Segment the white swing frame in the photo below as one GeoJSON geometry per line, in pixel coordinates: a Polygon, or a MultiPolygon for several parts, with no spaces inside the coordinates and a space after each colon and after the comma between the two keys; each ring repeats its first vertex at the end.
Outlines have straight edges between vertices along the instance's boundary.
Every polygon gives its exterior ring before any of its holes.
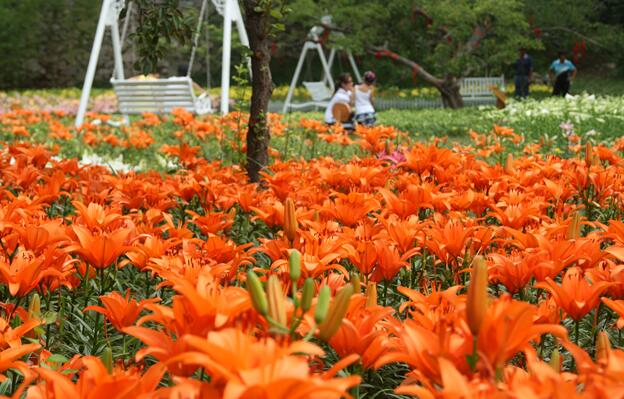
{"type": "MultiPolygon", "coordinates": [[[[286,99],[283,106],[282,113],[286,113],[291,109],[298,109],[311,106],[320,107],[326,107],[329,103],[331,96],[335,89],[334,83],[331,72],[336,56],[338,50],[334,47],[332,47],[329,54],[329,58],[326,57],[322,44],[318,41],[313,41],[309,40],[304,43],[289,89],[286,99]],[[309,51],[317,52],[323,68],[323,77],[320,81],[306,82],[302,82],[312,97],[312,101],[300,103],[293,102],[292,99],[300,77],[304,62],[309,51]],[[320,90],[314,87],[322,83],[329,90],[320,90]]],[[[354,58],[350,50],[346,50],[347,57],[356,79],[359,83],[361,80],[361,76],[354,58]]]]}
{"type": "MultiPolygon", "coordinates": [[[[103,0],[102,6],[83,86],[80,102],[75,122],[77,128],[83,125],[103,40],[106,28],[110,28],[113,49],[114,65],[114,72],[111,81],[112,85],[128,86],[129,82],[138,87],[143,82],[147,84],[157,82],[165,87],[182,83],[184,87],[188,86],[190,91],[185,100],[191,101],[195,110],[201,112],[206,110],[206,98],[195,98],[190,77],[174,77],[170,79],[159,79],[155,81],[130,81],[125,79],[122,52],[122,44],[119,29],[119,16],[124,6],[124,0],[103,0]],[[184,83],[179,81],[185,79],[184,83]]],[[[242,45],[249,47],[249,41],[240,9],[237,0],[211,0],[217,10],[223,17],[224,24],[223,29],[222,72],[220,108],[222,114],[227,114],[229,110],[229,95],[231,68],[232,23],[236,23],[237,30],[242,45]]],[[[156,111],[169,112],[171,107],[162,106],[156,111]]],[[[123,111],[124,121],[129,122],[128,113],[123,111]]],[[[126,18],[124,29],[126,29],[128,20],[126,18]]],[[[185,90],[180,85],[176,89],[185,90]]],[[[158,101],[152,101],[153,105],[158,101]]]]}

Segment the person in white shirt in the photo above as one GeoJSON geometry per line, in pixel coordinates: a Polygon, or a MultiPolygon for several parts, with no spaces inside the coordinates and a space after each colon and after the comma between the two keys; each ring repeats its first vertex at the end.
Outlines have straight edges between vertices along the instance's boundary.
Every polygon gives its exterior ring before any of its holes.
{"type": "MultiPolygon", "coordinates": [[[[335,85],[336,89],[326,109],[324,119],[329,126],[337,123],[333,114],[333,108],[336,103],[343,103],[348,105],[351,107],[353,104],[353,80],[350,74],[345,73],[340,75],[335,85]]],[[[354,127],[353,126],[352,116],[347,122],[343,122],[343,126],[347,129],[354,127]]]]}
{"type": "Polygon", "coordinates": [[[355,109],[356,107],[355,119],[358,123],[364,126],[373,126],[376,122],[376,113],[373,105],[374,87],[376,81],[376,77],[375,73],[371,71],[367,71],[364,75],[364,79],[362,83],[355,87],[355,109]]]}

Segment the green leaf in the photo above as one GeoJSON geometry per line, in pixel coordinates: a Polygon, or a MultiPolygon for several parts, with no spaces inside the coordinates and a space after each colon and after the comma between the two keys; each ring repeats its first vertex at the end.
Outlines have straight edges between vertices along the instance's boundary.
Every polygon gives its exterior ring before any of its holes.
{"type": "Polygon", "coordinates": [[[63,364],[67,362],[68,360],[66,357],[60,354],[54,354],[50,356],[49,356],[46,361],[48,363],[59,363],[63,364]]]}
{"type": "Polygon", "coordinates": [[[56,312],[49,311],[43,314],[43,319],[46,325],[47,324],[52,324],[56,322],[58,317],[58,313],[56,312]]]}

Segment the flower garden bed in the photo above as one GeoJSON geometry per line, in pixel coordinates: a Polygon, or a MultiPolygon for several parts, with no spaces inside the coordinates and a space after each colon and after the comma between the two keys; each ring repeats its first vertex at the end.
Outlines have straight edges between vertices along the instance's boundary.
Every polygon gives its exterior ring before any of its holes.
{"type": "Polygon", "coordinates": [[[391,397],[445,398],[456,397],[618,397],[624,391],[622,337],[624,322],[624,206],[624,164],[617,145],[605,146],[570,131],[570,126],[556,127],[554,143],[531,141],[521,130],[495,126],[469,135],[463,146],[434,137],[425,142],[393,127],[360,128],[351,137],[314,120],[271,116],[273,161],[261,186],[247,183],[243,172],[245,115],[195,118],[182,110],[164,118],[148,114],[119,129],[106,125],[107,115],[92,114],[83,130],[76,132],[67,113],[17,109],[0,116],[0,131],[6,143],[0,157],[0,324],[0,393],[33,398],[116,397],[288,398],[391,397]]]}

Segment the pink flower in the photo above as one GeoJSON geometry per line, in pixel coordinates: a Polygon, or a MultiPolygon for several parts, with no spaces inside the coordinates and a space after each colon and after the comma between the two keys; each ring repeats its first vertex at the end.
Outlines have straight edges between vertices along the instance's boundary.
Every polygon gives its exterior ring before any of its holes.
{"type": "Polygon", "coordinates": [[[396,150],[389,154],[385,151],[382,151],[377,154],[377,158],[383,160],[389,161],[394,165],[396,165],[407,160],[405,156],[401,150],[396,150]]]}

